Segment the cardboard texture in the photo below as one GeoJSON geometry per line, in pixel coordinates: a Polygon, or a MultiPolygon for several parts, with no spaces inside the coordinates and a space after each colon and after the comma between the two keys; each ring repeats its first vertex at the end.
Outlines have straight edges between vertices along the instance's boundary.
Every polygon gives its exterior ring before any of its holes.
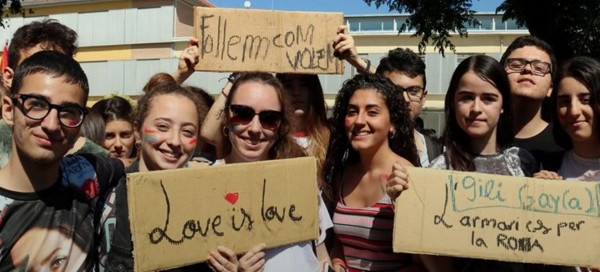
{"type": "Polygon", "coordinates": [[[194,7],[194,29],[195,37],[199,39],[200,60],[194,69],[205,71],[239,72],[246,71],[253,71],[322,74],[344,74],[344,62],[334,57],[332,43],[337,33],[337,28],[343,24],[343,13],[305,12],[288,12],[268,10],[232,9],[194,7]]]}
{"type": "Polygon", "coordinates": [[[600,184],[595,182],[557,181],[453,171],[413,168],[409,168],[409,189],[403,192],[396,200],[396,215],[394,225],[394,252],[401,252],[457,256],[520,262],[554,264],[574,266],[587,266],[600,264],[600,239],[597,234],[600,229],[599,211],[600,207],[600,184]]]}
{"type": "Polygon", "coordinates": [[[319,231],[317,177],[315,157],[235,164],[202,168],[184,169],[137,173],[127,175],[128,201],[134,247],[134,271],[149,271],[167,269],[205,261],[210,251],[221,245],[227,246],[237,253],[245,252],[255,245],[264,242],[268,248],[316,239],[319,231]]]}

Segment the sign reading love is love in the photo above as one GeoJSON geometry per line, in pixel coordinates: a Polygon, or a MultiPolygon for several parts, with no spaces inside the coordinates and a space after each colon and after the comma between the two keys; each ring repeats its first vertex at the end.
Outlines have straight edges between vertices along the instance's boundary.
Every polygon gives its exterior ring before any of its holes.
{"type": "Polygon", "coordinates": [[[316,162],[314,157],[253,163],[248,163],[189,169],[184,169],[128,174],[128,201],[134,246],[134,262],[135,271],[148,271],[168,269],[201,262],[206,260],[209,253],[220,245],[226,246],[239,254],[260,243],[265,243],[268,248],[315,239],[318,235],[318,200],[316,162]]]}

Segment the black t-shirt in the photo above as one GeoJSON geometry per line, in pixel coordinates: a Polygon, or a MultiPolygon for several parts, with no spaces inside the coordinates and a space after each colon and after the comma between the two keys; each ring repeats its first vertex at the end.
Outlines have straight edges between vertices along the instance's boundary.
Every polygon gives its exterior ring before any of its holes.
{"type": "Polygon", "coordinates": [[[524,138],[514,138],[514,146],[522,148],[529,151],[534,157],[539,165],[548,154],[563,151],[563,148],[558,145],[555,141],[553,136],[552,129],[549,124],[543,131],[536,135],[532,137],[523,139],[524,138]]]}
{"type": "Polygon", "coordinates": [[[76,155],[62,158],[60,166],[61,172],[60,179],[51,187],[42,191],[31,193],[20,193],[0,188],[0,271],[59,271],[92,271],[95,264],[95,253],[94,244],[96,239],[94,233],[95,210],[100,194],[115,184],[124,174],[122,163],[115,159],[109,159],[91,155],[76,155]]]}

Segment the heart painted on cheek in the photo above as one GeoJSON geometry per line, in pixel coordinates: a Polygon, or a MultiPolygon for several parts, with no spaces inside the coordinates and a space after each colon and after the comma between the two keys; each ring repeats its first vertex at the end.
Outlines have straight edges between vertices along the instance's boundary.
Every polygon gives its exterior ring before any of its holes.
{"type": "Polygon", "coordinates": [[[227,193],[225,196],[225,200],[229,202],[230,204],[234,205],[237,201],[239,197],[239,193],[227,193]]]}

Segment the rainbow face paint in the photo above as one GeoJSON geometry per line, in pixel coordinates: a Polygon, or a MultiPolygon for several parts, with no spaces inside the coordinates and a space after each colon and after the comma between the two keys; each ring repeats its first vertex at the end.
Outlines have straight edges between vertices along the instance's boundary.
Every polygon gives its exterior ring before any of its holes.
{"type": "Polygon", "coordinates": [[[193,138],[195,139],[191,139],[188,144],[191,146],[195,146],[197,143],[197,138],[193,138]]]}
{"type": "Polygon", "coordinates": [[[144,141],[150,143],[156,143],[158,140],[158,132],[155,130],[148,128],[144,128],[144,141]]]}

